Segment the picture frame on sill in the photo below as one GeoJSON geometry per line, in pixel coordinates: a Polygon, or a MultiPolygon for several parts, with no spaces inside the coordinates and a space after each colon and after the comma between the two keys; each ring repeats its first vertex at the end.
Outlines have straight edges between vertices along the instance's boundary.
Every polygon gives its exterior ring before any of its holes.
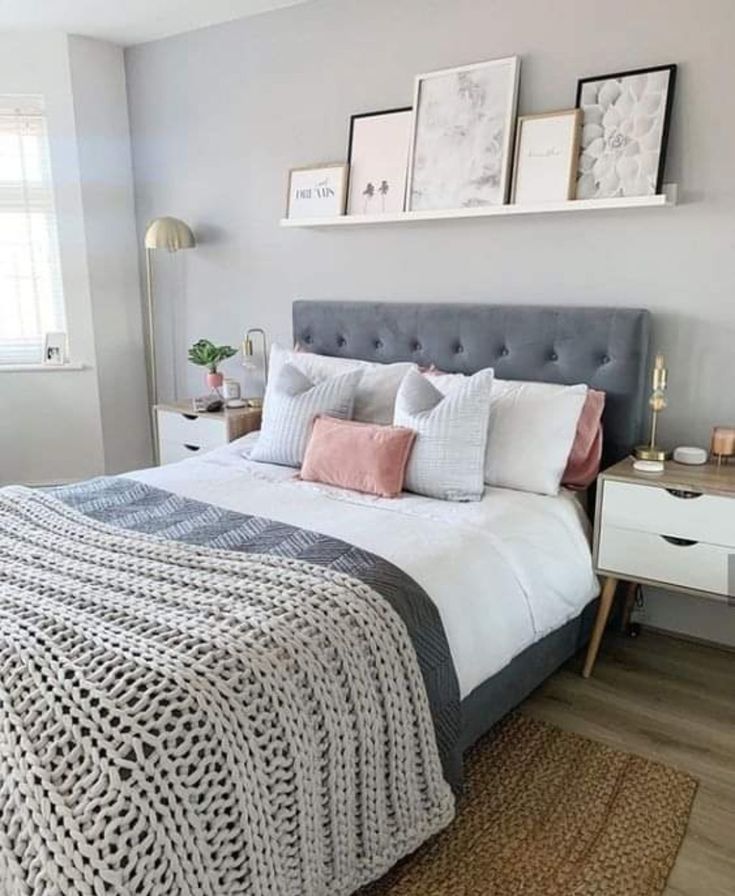
{"type": "Polygon", "coordinates": [[[579,79],[575,105],[583,114],[581,149],[577,176],[576,199],[588,199],[656,195],[662,191],[677,68],[676,64],[672,64],[579,79]]]}
{"type": "Polygon", "coordinates": [[[294,219],[316,218],[342,216],[345,212],[348,166],[344,163],[326,163],[292,169],[289,173],[287,207],[287,218],[294,219]]]}
{"type": "Polygon", "coordinates": [[[417,76],[415,83],[414,114],[408,177],[406,209],[411,210],[446,210],[501,205],[507,203],[511,164],[511,152],[517,103],[520,66],[520,57],[514,56],[470,65],[436,71],[417,76]]]}
{"type": "Polygon", "coordinates": [[[351,115],[348,150],[349,179],[347,209],[347,215],[369,215],[402,212],[405,208],[405,196],[413,111],[412,107],[403,107],[388,110],[351,115]]]}
{"type": "Polygon", "coordinates": [[[44,341],[42,363],[49,366],[62,366],[68,362],[67,343],[67,333],[58,331],[50,331],[45,334],[44,341]]]}
{"type": "Polygon", "coordinates": [[[517,117],[511,198],[511,202],[518,205],[570,200],[574,198],[576,190],[576,176],[581,135],[582,112],[579,108],[517,117]]]}

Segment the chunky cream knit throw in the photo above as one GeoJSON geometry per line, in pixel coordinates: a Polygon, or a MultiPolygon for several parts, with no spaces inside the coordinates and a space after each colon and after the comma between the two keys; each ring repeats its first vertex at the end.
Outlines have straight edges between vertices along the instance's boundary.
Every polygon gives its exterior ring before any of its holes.
{"type": "Polygon", "coordinates": [[[196,547],[120,530],[87,518],[47,495],[16,487],[0,490],[0,893],[4,896],[179,896],[231,896],[340,896],[376,877],[450,821],[454,800],[442,775],[423,681],[404,624],[385,600],[357,579],[297,560],[196,547]]]}

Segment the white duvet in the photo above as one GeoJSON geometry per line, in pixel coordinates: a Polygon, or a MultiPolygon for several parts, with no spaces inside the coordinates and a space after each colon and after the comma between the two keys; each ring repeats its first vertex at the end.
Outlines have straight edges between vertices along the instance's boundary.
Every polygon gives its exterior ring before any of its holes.
{"type": "Polygon", "coordinates": [[[405,494],[398,499],[384,499],[298,480],[293,469],[248,461],[247,454],[258,434],[253,433],[224,447],[182,462],[125,475],[153,486],[239,512],[267,517],[339,538],[378,555],[400,567],[424,589],[440,611],[457,673],[462,698],[504,667],[525,648],[574,617],[599,593],[592,567],[587,520],[575,496],[564,492],[553,498],[504,489],[488,488],[482,502],[454,503],[405,494]]]}

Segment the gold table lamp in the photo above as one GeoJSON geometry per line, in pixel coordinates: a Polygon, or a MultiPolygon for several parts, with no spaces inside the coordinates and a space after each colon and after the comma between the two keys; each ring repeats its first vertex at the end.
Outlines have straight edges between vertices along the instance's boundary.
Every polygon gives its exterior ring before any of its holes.
{"type": "Polygon", "coordinates": [[[663,462],[670,457],[670,453],[656,445],[658,418],[659,413],[666,408],[667,371],[663,355],[659,353],[656,357],[652,375],[652,392],[648,402],[651,409],[651,432],[648,444],[638,446],[633,450],[636,458],[642,460],[663,462]]]}

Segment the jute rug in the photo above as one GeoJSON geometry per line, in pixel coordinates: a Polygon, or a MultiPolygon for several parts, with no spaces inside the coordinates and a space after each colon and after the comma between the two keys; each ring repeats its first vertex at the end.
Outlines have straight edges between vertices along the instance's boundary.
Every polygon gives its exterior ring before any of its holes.
{"type": "Polygon", "coordinates": [[[466,789],[456,818],[452,825],[378,882],[360,891],[360,896],[657,896],[662,893],[684,836],[697,784],[690,776],[657,763],[618,751],[522,715],[512,715],[481,741],[467,759],[466,789]]]}

